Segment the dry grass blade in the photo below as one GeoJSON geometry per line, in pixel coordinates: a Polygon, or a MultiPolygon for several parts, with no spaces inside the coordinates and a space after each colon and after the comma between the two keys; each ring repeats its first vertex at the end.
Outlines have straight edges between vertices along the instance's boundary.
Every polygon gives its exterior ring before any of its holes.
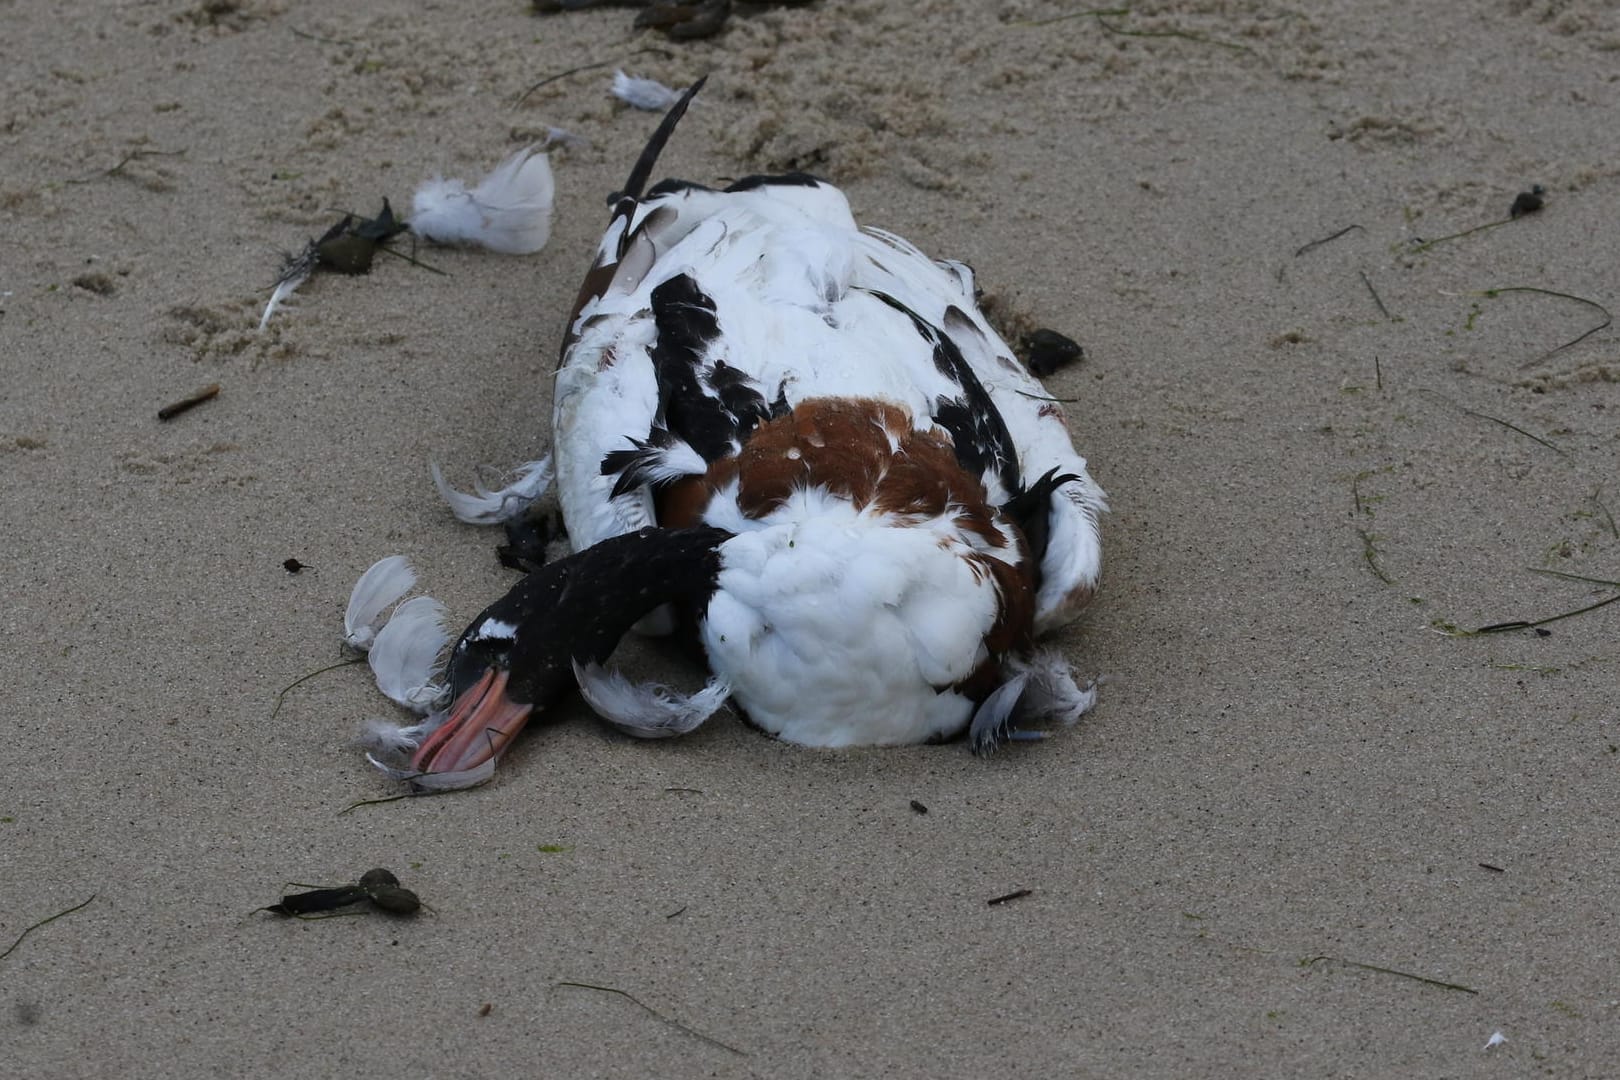
{"type": "Polygon", "coordinates": [[[1301,966],[1311,967],[1320,962],[1332,962],[1377,973],[1391,975],[1446,989],[1477,995],[1480,991],[1467,986],[1435,979],[1383,966],[1364,963],[1327,955],[1320,955],[1302,960],[1301,966]]]}
{"type": "Polygon", "coordinates": [[[1568,456],[1564,450],[1547,440],[1503,419],[1467,408],[1435,391],[1424,389],[1420,391],[1449,405],[1466,415],[1491,422],[1506,428],[1554,451],[1562,456],[1568,456]]]}
{"type": "Polygon", "coordinates": [[[1410,254],[1418,254],[1438,245],[1511,223],[1518,219],[1512,218],[1507,218],[1485,223],[1459,232],[1443,236],[1432,240],[1420,242],[1410,249],[1410,254]]]}
{"type": "Polygon", "coordinates": [[[31,932],[44,926],[56,920],[81,910],[95,900],[97,894],[92,894],[92,896],[79,904],[45,918],[25,928],[11,945],[4,952],[0,952],[0,959],[3,959],[11,954],[31,932]]]}
{"type": "Polygon", "coordinates": [[[1531,367],[1582,342],[1587,338],[1611,326],[1613,321],[1612,313],[1603,305],[1590,299],[1563,292],[1538,287],[1512,286],[1484,290],[1475,295],[1493,299],[1504,293],[1529,293],[1570,300],[1591,307],[1603,315],[1603,321],[1574,338],[1523,364],[1521,368],[1531,367]]]}
{"type": "Polygon", "coordinates": [[[661,1021],[691,1036],[738,1056],[747,1056],[746,1052],[716,1039],[692,1028],[650,1007],[629,992],[613,987],[574,981],[558,981],[555,986],[585,989],[617,995],[628,1000],[661,1021]]]}
{"type": "Polygon", "coordinates": [[[275,704],[270,719],[272,723],[276,718],[287,694],[292,690],[303,683],[320,675],[340,668],[364,662],[365,657],[359,657],[344,660],[308,673],[302,676],[282,689],[277,695],[275,704]]]}
{"type": "MultiPolygon", "coordinates": [[[[1502,633],[1525,629],[1533,629],[1554,622],[1584,614],[1603,607],[1620,600],[1620,594],[1616,595],[1580,608],[1536,620],[1515,620],[1481,627],[1471,632],[1474,635],[1502,633]]],[[[1468,636],[1468,632],[1463,632],[1461,636],[1468,636]]]]}
{"type": "Polygon", "coordinates": [[[1296,258],[1316,248],[1324,245],[1342,237],[1353,231],[1359,230],[1366,231],[1358,224],[1352,224],[1328,236],[1309,242],[1297,249],[1294,254],[1296,258]]]}
{"type": "Polygon", "coordinates": [[[383,804],[415,797],[420,793],[413,791],[405,793],[371,799],[365,799],[352,802],[346,806],[335,816],[342,816],[360,807],[383,804]]]}
{"type": "Polygon", "coordinates": [[[1555,570],[1531,567],[1527,568],[1530,572],[1563,579],[1613,588],[1620,589],[1620,581],[1614,580],[1602,579],[1555,570]]]}

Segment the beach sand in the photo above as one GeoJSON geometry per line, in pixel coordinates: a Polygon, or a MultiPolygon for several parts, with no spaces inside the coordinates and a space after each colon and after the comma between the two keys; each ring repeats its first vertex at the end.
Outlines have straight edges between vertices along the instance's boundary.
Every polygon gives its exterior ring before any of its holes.
{"type": "MultiPolygon", "coordinates": [[[[1453,637],[1441,631],[1556,615],[1614,595],[1613,588],[1532,571],[1620,579],[1620,353],[1607,322],[1620,243],[1620,12],[1599,0],[1481,0],[1445,5],[1174,0],[1032,26],[1083,6],[1056,0],[835,0],[735,17],[723,37],[687,44],[632,31],[624,9],[539,18],[520,3],[139,2],[81,6],[26,0],[0,5],[0,545],[8,554],[0,632],[9,688],[0,801],[0,949],[47,915],[93,903],[31,932],[0,963],[0,1072],[8,1076],[1125,1077],[1613,1076],[1620,1050],[1619,604],[1517,633],[1453,637]],[[460,483],[548,448],[550,375],[566,314],[618,187],[657,120],[608,97],[613,65],[678,86],[712,73],[660,169],[698,181],[804,167],[843,185],[859,218],[973,265],[1009,325],[1053,326],[1084,343],[1086,360],[1048,380],[1110,498],[1103,589],[1085,619],[1053,640],[1083,672],[1109,676],[1099,706],[1071,732],[980,761],[960,745],[825,753],[780,745],[726,717],[679,741],[640,744],[611,735],[576,702],[522,741],[483,789],[341,810],[395,791],[352,744],[364,718],[396,715],[360,666],[293,681],[334,661],[349,586],[379,556],[408,554],[429,591],[467,621],[514,580],[491,555],[498,536],[454,522],[431,488],[429,459],[460,483]],[[549,247],[526,259],[419,247],[441,276],[383,257],[368,277],[318,276],[257,331],[281,258],[350,209],[370,214],[433,174],[476,175],[554,124],[589,140],[556,153],[557,219],[549,247]],[[338,883],[389,866],[432,912],[299,923],[258,912],[291,881],[338,883]],[[1532,183],[1546,187],[1543,211],[1429,248],[1421,243],[1498,220],[1532,183]],[[157,408],[217,381],[219,397],[164,424],[157,408]]],[[[673,666],[645,647],[626,662],[639,673],[673,666]]]]}

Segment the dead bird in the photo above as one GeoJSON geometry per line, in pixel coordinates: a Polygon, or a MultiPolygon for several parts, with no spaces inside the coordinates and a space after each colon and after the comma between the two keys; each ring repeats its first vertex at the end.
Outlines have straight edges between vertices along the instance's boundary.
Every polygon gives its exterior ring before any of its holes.
{"type": "Polygon", "coordinates": [[[666,116],[625,183],[569,321],[554,391],[554,457],[530,463],[507,489],[445,494],[461,520],[495,525],[522,514],[554,478],[574,554],[538,568],[470,624],[440,667],[448,635],[430,598],[407,599],[379,633],[381,615],[414,586],[414,574],[398,555],[382,561],[357,583],[344,626],[349,643],[365,648],[384,693],[426,716],[406,728],[377,724],[367,737],[375,764],[422,792],[481,784],[522,728],[576,685],[592,708],[621,731],[646,739],[690,733],[729,702],[763,732],[805,746],[904,745],[966,736],[978,753],[1077,719],[1097,698],[1059,653],[1035,647],[1035,636],[1070,622],[1094,595],[1102,561],[1097,519],[1107,501],[1074,447],[1067,418],[978,310],[973,272],[962,262],[932,259],[892,232],[858,226],[842,191],[806,173],[747,177],[719,190],[672,178],[648,187],[657,156],[702,80],[666,116]],[[693,695],[635,682],[602,667],[629,630],[680,634],[705,661],[711,678],[693,695]]]}

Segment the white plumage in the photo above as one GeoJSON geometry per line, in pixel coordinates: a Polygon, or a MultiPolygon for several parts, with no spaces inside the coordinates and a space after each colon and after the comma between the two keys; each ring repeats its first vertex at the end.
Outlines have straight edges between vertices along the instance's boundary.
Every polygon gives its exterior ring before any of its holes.
{"type": "Polygon", "coordinates": [[[622,70],[616,70],[611,89],[613,96],[635,108],[650,111],[662,111],[671,107],[680,98],[680,93],[653,79],[630,76],[622,70]]]}
{"type": "MultiPolygon", "coordinates": [[[[959,263],[936,263],[892,233],[857,228],[842,193],[827,185],[783,184],[735,192],[684,189],[644,201],[625,226],[631,235],[610,288],[581,308],[571,330],[578,336],[557,379],[554,417],[559,496],[576,550],[658,522],[654,492],[677,474],[702,475],[709,465],[685,442],[664,448],[644,475],[648,483],[618,497],[602,460],[651,428],[670,407],[659,383],[654,291],[677,276],[689,276],[714,305],[721,333],[697,366],[733,369],[792,409],[823,398],[879,402],[904,409],[917,432],[935,432],[937,402],[962,395],[907,311],[951,340],[1005,422],[1025,478],[1056,469],[1076,478],[1053,496],[1033,618],[1039,631],[1066,623],[1088,599],[1100,573],[1100,546],[1094,518],[1107,504],[1072,446],[1061,408],[1023,367],[975,308],[972,273],[959,263]]],[[[974,717],[976,702],[951,688],[987,659],[984,641],[1000,614],[1001,588],[968,555],[1018,561],[1017,546],[994,549],[959,527],[953,512],[922,521],[875,511],[811,486],[763,516],[742,512],[734,485],[716,493],[701,520],[737,534],[721,546],[721,573],[700,634],[710,664],[754,724],[791,741],[822,746],[913,743],[960,730],[974,717]]],[[[1094,698],[1049,661],[1038,682],[1045,707],[1033,709],[1027,673],[1003,700],[1007,716],[1019,701],[1022,721],[1088,708],[1094,698]]],[[[978,478],[993,505],[1010,499],[1001,470],[987,467],[978,478]]],[[[610,232],[598,261],[621,247],[610,232]]]]}
{"type": "Polygon", "coordinates": [[[452,637],[444,622],[448,614],[444,605],[431,597],[417,596],[400,603],[371,646],[367,658],[379,687],[386,696],[409,709],[426,715],[449,690],[439,678],[452,637]]]}
{"type": "MultiPolygon", "coordinates": [[[[729,700],[751,723],[789,742],[828,747],[916,743],[966,734],[976,751],[1039,735],[1034,725],[1073,723],[1097,698],[1057,653],[1034,649],[1033,636],[1073,619],[1099,584],[1101,550],[1096,522],[1107,501],[1074,448],[1063,409],[1027,371],[978,310],[972,272],[960,262],[935,262],[895,234],[857,227],[843,193],[804,174],[743,179],[722,192],[674,180],[644,191],[654,159],[697,87],[680,98],[630,175],[569,322],[553,397],[554,479],[574,554],[535,570],[467,627],[449,659],[452,705],[385,745],[411,753],[410,769],[383,767],[433,791],[477,781],[530,718],[571,686],[616,727],[648,739],[690,732],[729,700]],[[702,651],[711,679],[694,695],[636,683],[602,667],[620,637],[637,623],[642,630],[681,628],[702,651]]],[[[508,490],[461,495],[434,478],[462,520],[496,523],[539,496],[550,473],[537,462],[508,490]]]]}
{"type": "Polygon", "coordinates": [[[554,180],[547,155],[527,147],[509,157],[469,190],[463,180],[435,177],[419,186],[413,198],[413,213],[409,223],[411,230],[425,239],[446,244],[472,244],[505,254],[530,254],[541,250],[549,239],[554,200],[554,180]]]}
{"type": "Polygon", "coordinates": [[[416,581],[415,573],[405,556],[395,555],[381,559],[369,567],[353,587],[345,615],[344,643],[361,652],[369,650],[376,638],[377,626],[383,613],[413,588],[416,581]]]}
{"type": "Polygon", "coordinates": [[[492,491],[475,478],[474,493],[469,495],[454,488],[446,481],[437,463],[430,463],[430,471],[438,492],[458,519],[469,524],[484,525],[499,524],[519,516],[545,493],[552,479],[550,455],[525,464],[516,469],[511,484],[492,491]]]}

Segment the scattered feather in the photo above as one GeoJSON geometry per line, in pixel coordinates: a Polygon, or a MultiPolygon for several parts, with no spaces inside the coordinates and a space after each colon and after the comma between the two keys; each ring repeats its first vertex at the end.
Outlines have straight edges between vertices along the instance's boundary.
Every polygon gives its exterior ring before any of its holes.
{"type": "Polygon", "coordinates": [[[383,612],[407,593],[415,585],[415,574],[405,556],[393,555],[378,561],[365,572],[353,588],[345,615],[345,642],[357,651],[366,652],[376,640],[377,624],[383,612]]]}
{"type": "Polygon", "coordinates": [[[549,239],[555,184],[547,156],[528,146],[506,159],[469,191],[462,180],[435,177],[421,185],[414,194],[410,229],[425,239],[446,244],[472,244],[505,254],[530,254],[541,250],[549,239]]]}
{"type": "Polygon", "coordinates": [[[429,736],[447,721],[449,714],[445,708],[433,712],[416,724],[402,726],[385,720],[373,718],[366,721],[357,740],[358,744],[368,750],[367,758],[374,766],[394,779],[412,779],[421,772],[409,765],[409,758],[429,736]]]}
{"type": "Polygon", "coordinates": [[[675,104],[681,93],[655,80],[627,75],[623,70],[616,70],[611,91],[612,95],[634,108],[651,111],[665,111],[675,104]]]}
{"type": "Polygon", "coordinates": [[[575,661],[573,667],[582,695],[593,710],[620,731],[638,738],[664,738],[692,732],[724,705],[731,693],[731,684],[717,677],[710,678],[702,689],[692,695],[683,695],[664,685],[655,683],[633,683],[619,671],[608,672],[594,663],[582,665],[575,661]]]}
{"type": "MultiPolygon", "coordinates": [[[[359,745],[369,750],[390,757],[406,756],[419,747],[418,726],[404,727],[380,718],[370,718],[365,721],[360,735],[357,740],[359,745]]],[[[380,768],[391,768],[373,758],[373,763],[380,768]]]]}
{"type": "Polygon", "coordinates": [[[391,699],[411,710],[427,714],[448,691],[448,686],[435,681],[441,673],[443,658],[451,641],[451,635],[445,624],[447,609],[434,598],[419,596],[400,603],[369,649],[368,660],[380,690],[391,699]]]}
{"type": "Polygon", "coordinates": [[[551,458],[547,457],[520,466],[512,483],[502,489],[491,491],[475,480],[473,495],[458,491],[446,482],[437,464],[431,462],[430,467],[436,488],[456,518],[466,523],[480,525],[500,524],[518,518],[544,494],[552,478],[551,458]]]}
{"type": "Polygon", "coordinates": [[[1039,650],[1026,659],[1012,658],[1006,663],[1012,671],[1028,674],[1028,682],[1017,704],[1015,723],[1022,725],[1050,722],[1071,726],[1095,705],[1097,698],[1097,681],[1090,681],[1082,686],[1075,681],[1070,664],[1055,650],[1039,650]]]}
{"type": "Polygon", "coordinates": [[[1499,1030],[1491,1035],[1483,1049],[1489,1050],[1506,1042],[1508,1038],[1499,1030]]]}
{"type": "Polygon", "coordinates": [[[380,212],[373,219],[346,214],[319,237],[308,242],[300,252],[287,258],[259,325],[261,332],[277,308],[316,271],[324,270],[351,275],[369,272],[376,250],[384,247],[407,227],[396,218],[388,199],[384,198],[380,212]]]}
{"type": "Polygon", "coordinates": [[[970,746],[975,754],[989,755],[1012,737],[1014,709],[1030,680],[1028,672],[1020,672],[999,686],[980,704],[971,721],[969,732],[970,746]]]}
{"type": "Polygon", "coordinates": [[[310,241],[299,254],[288,256],[258,326],[259,331],[264,330],[275,311],[308,279],[315,269],[318,259],[316,242],[310,241]]]}
{"type": "Polygon", "coordinates": [[[558,146],[566,148],[589,146],[590,140],[586,137],[560,127],[548,125],[545,128],[545,139],[543,144],[545,147],[558,146]]]}

